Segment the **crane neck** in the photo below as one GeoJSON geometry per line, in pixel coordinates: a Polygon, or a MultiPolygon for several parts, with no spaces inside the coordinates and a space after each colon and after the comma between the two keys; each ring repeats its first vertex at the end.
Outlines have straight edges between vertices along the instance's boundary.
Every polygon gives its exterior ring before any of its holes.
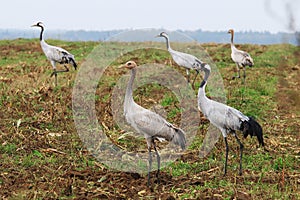
{"type": "Polygon", "coordinates": [[[172,49],[171,48],[170,46],[170,42],[168,36],[164,36],[164,37],[166,40],[166,45],[168,50],[172,49]]]}
{"type": "Polygon", "coordinates": [[[205,73],[204,77],[204,81],[206,81],[207,82],[210,75],[211,70],[206,68],[203,69],[203,70],[205,73]]]}
{"type": "Polygon", "coordinates": [[[231,32],[231,46],[234,46],[233,40],[234,36],[234,32],[231,32]]]}
{"type": "Polygon", "coordinates": [[[208,100],[207,99],[205,91],[206,85],[207,83],[204,79],[201,83],[201,84],[198,90],[197,100],[198,102],[198,106],[201,110],[203,113],[203,104],[206,104],[204,103],[208,100]]]}
{"type": "Polygon", "coordinates": [[[131,74],[130,79],[127,86],[125,97],[125,104],[123,105],[126,105],[132,101],[133,101],[133,84],[136,74],[136,68],[132,68],[131,70],[131,74]]]}
{"type": "Polygon", "coordinates": [[[200,94],[204,95],[205,97],[205,88],[207,84],[208,79],[210,75],[210,70],[209,70],[205,68],[204,67],[204,71],[205,73],[204,78],[200,85],[198,92],[198,96],[200,96],[200,94]]]}
{"type": "Polygon", "coordinates": [[[43,26],[40,26],[41,30],[40,35],[40,41],[42,41],[43,40],[43,36],[44,28],[43,26]]]}

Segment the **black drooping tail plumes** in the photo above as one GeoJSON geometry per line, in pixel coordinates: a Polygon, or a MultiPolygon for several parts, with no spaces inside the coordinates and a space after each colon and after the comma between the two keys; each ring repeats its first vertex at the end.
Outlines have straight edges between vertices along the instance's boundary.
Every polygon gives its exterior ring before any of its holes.
{"type": "Polygon", "coordinates": [[[262,128],[258,122],[256,121],[251,117],[249,117],[249,121],[246,121],[242,122],[241,126],[241,130],[243,133],[245,139],[249,134],[252,138],[252,136],[257,136],[258,141],[260,145],[264,146],[263,136],[263,132],[262,128]]]}
{"type": "Polygon", "coordinates": [[[77,65],[74,59],[74,56],[69,54],[68,52],[63,51],[61,52],[63,55],[62,59],[60,63],[61,64],[65,64],[65,63],[69,64],[68,63],[72,64],[72,65],[76,71],[77,67],[77,65]]]}
{"type": "Polygon", "coordinates": [[[77,65],[74,59],[70,57],[69,56],[69,60],[70,62],[73,66],[75,70],[77,69],[77,65]]]}
{"type": "Polygon", "coordinates": [[[245,66],[253,67],[251,66],[253,66],[253,62],[249,59],[246,59],[245,62],[245,66]]]}

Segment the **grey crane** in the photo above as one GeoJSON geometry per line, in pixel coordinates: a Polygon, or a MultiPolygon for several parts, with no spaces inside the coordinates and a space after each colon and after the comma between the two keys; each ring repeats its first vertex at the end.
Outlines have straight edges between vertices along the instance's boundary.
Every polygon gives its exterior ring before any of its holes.
{"type": "Polygon", "coordinates": [[[31,26],[32,27],[39,27],[41,28],[40,37],[40,44],[43,51],[49,61],[50,61],[54,71],[53,72],[51,75],[51,78],[54,74],[55,78],[55,85],[57,85],[57,73],[66,72],[70,71],[69,70],[69,68],[64,64],[68,64],[70,63],[75,69],[76,71],[77,65],[75,61],[74,55],[73,55],[64,49],[59,47],[53,46],[46,43],[43,38],[44,26],[42,22],[38,22],[38,23],[31,26]],[[56,63],[63,64],[65,68],[65,70],[57,70],[56,67],[56,63]]]}
{"type": "Polygon", "coordinates": [[[209,65],[205,65],[202,70],[205,72],[204,78],[200,85],[198,92],[198,108],[211,123],[220,130],[224,138],[225,143],[226,147],[226,157],[224,171],[225,176],[227,172],[227,167],[228,155],[229,149],[227,141],[227,136],[230,132],[234,135],[240,148],[240,165],[239,174],[242,175],[242,154],[244,146],[236,135],[236,131],[242,132],[245,139],[248,135],[253,136],[257,136],[258,141],[260,145],[264,146],[263,134],[261,125],[251,117],[245,115],[236,109],[221,103],[212,100],[208,98],[205,93],[205,89],[209,75],[210,75],[211,70],[209,65]]]}
{"type": "Polygon", "coordinates": [[[196,70],[196,74],[192,84],[193,90],[194,88],[194,83],[201,67],[202,61],[196,57],[192,55],[185,53],[173,50],[170,45],[169,37],[167,33],[163,32],[160,33],[160,34],[155,37],[162,37],[166,39],[167,50],[168,50],[176,64],[177,64],[180,66],[185,68],[186,70],[187,77],[188,81],[189,84],[190,80],[190,70],[192,69],[196,70]]]}
{"type": "Polygon", "coordinates": [[[238,78],[240,78],[240,67],[243,67],[243,73],[244,71],[243,78],[243,83],[245,82],[246,76],[246,66],[252,67],[254,64],[253,60],[249,54],[249,53],[246,52],[238,49],[235,46],[233,42],[234,35],[234,31],[233,29],[229,29],[228,33],[232,34],[231,35],[231,57],[234,62],[235,62],[237,70],[238,75],[237,76],[233,76],[233,79],[238,78]]]}
{"type": "Polygon", "coordinates": [[[137,64],[133,61],[129,61],[124,65],[120,66],[120,69],[124,67],[131,70],[131,75],[126,91],[124,103],[124,114],[127,121],[138,133],[143,134],[145,138],[147,143],[149,156],[148,177],[148,187],[150,184],[150,173],[152,165],[152,161],[151,148],[153,147],[156,153],[157,158],[158,168],[156,175],[159,182],[160,162],[160,157],[156,147],[155,140],[159,140],[164,139],[178,145],[184,150],[186,146],[186,142],[185,135],[184,131],[168,122],[162,117],[156,113],[146,109],[135,103],[133,96],[133,84],[136,74],[136,70],[137,64]]]}

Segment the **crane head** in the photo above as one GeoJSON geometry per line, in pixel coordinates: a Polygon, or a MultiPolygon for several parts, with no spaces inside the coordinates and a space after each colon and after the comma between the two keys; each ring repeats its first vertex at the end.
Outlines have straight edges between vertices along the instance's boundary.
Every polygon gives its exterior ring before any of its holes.
{"type": "Polygon", "coordinates": [[[167,33],[163,32],[162,32],[155,37],[163,37],[167,38],[168,37],[167,33]]]}
{"type": "Polygon", "coordinates": [[[34,24],[30,27],[44,27],[44,24],[41,22],[36,23],[38,24],[34,24]]]}
{"type": "Polygon", "coordinates": [[[196,66],[198,67],[195,69],[199,70],[204,71],[209,71],[210,73],[211,69],[211,68],[209,64],[208,63],[202,62],[197,59],[194,61],[198,64],[196,66]]]}
{"type": "Polygon", "coordinates": [[[234,30],[233,29],[229,29],[228,32],[228,33],[233,34],[234,32],[234,30]]]}
{"type": "Polygon", "coordinates": [[[118,68],[123,68],[132,69],[138,66],[137,65],[134,61],[129,61],[127,62],[123,65],[122,65],[118,68]]]}
{"type": "Polygon", "coordinates": [[[210,65],[206,63],[202,63],[201,65],[201,69],[204,71],[209,71],[210,73],[211,69],[210,65]]]}

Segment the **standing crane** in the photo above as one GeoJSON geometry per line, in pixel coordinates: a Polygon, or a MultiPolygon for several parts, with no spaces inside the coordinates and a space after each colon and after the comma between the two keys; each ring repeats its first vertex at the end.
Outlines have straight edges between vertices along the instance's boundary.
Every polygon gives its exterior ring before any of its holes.
{"type": "Polygon", "coordinates": [[[236,48],[233,42],[234,35],[234,31],[235,30],[231,29],[227,32],[231,34],[231,56],[232,60],[236,63],[237,72],[238,74],[237,76],[233,76],[233,79],[238,78],[240,78],[240,67],[243,67],[244,74],[243,75],[243,83],[245,82],[246,76],[246,66],[252,67],[254,64],[253,60],[251,57],[247,52],[240,50],[236,48]]]}
{"type": "Polygon", "coordinates": [[[164,37],[166,40],[167,49],[171,55],[176,64],[177,64],[180,66],[185,68],[186,70],[187,77],[188,81],[189,84],[190,80],[190,71],[191,69],[195,69],[196,70],[196,74],[192,84],[193,90],[194,88],[194,83],[201,67],[202,63],[198,58],[192,55],[185,53],[173,50],[170,45],[168,33],[162,32],[160,34],[155,37],[164,37]]]}
{"type": "Polygon", "coordinates": [[[76,71],[77,65],[75,61],[74,56],[75,55],[73,55],[64,49],[59,47],[53,46],[46,43],[43,38],[44,26],[42,22],[38,22],[38,23],[31,26],[32,27],[39,27],[41,28],[40,37],[40,41],[41,47],[48,60],[50,61],[54,71],[53,72],[51,75],[51,78],[54,74],[55,78],[55,85],[57,85],[57,73],[68,72],[69,70],[69,68],[64,64],[68,64],[70,63],[75,69],[76,71]],[[56,63],[63,64],[65,68],[65,70],[57,70],[56,67],[56,63]]]}
{"type": "Polygon", "coordinates": [[[160,140],[164,139],[178,145],[184,150],[186,146],[186,142],[185,135],[184,131],[168,122],[162,117],[156,113],[146,109],[135,103],[133,96],[133,84],[136,74],[136,70],[137,64],[133,61],[129,61],[124,65],[120,66],[120,69],[124,67],[131,70],[131,75],[126,91],[124,105],[124,114],[127,121],[138,133],[143,134],[146,140],[148,148],[149,155],[148,162],[149,160],[148,175],[148,187],[150,184],[150,173],[152,165],[152,161],[151,148],[153,147],[155,151],[157,157],[158,169],[156,175],[159,182],[160,162],[160,157],[156,147],[155,140],[160,140]]]}
{"type": "Polygon", "coordinates": [[[205,93],[205,89],[209,75],[210,75],[211,70],[209,65],[205,65],[202,69],[205,73],[204,79],[201,83],[198,92],[198,108],[211,123],[220,130],[224,138],[225,143],[226,147],[226,157],[224,171],[225,176],[227,172],[227,166],[229,147],[228,149],[227,134],[232,133],[236,139],[239,145],[240,149],[240,165],[239,174],[242,175],[242,155],[244,146],[236,135],[236,131],[241,131],[245,139],[248,135],[253,136],[257,136],[258,141],[260,145],[264,146],[263,135],[262,128],[259,123],[252,118],[245,115],[236,109],[221,103],[212,100],[208,98],[205,93]]]}

